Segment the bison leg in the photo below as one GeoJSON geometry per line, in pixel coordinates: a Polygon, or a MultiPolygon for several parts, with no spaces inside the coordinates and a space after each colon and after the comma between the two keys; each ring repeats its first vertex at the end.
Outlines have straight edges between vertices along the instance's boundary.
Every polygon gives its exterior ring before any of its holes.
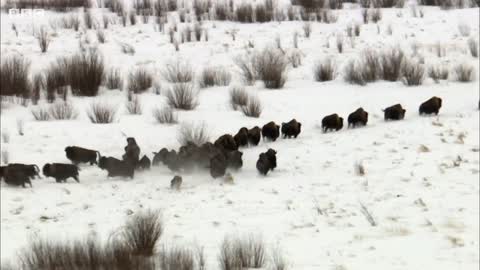
{"type": "Polygon", "coordinates": [[[76,175],[72,177],[76,180],[76,182],[80,183],[78,175],[76,175]]]}

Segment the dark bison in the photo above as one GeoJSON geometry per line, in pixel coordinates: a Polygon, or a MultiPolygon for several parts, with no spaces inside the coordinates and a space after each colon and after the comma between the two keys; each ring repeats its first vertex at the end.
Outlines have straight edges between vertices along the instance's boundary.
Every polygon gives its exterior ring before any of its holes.
{"type": "Polygon", "coordinates": [[[149,158],[145,155],[139,160],[139,161],[137,165],[137,169],[144,170],[149,170],[151,166],[151,162],[149,158]]]}
{"type": "Polygon", "coordinates": [[[100,156],[99,152],[94,150],[87,149],[75,146],[69,146],[65,148],[66,155],[69,160],[72,161],[73,164],[77,165],[80,163],[90,163],[90,165],[97,164],[97,155],[100,156]]]}
{"type": "MultiPolygon", "coordinates": [[[[38,166],[34,164],[25,164],[15,163],[11,163],[6,166],[2,166],[2,168],[12,168],[10,169],[15,170],[22,171],[29,179],[40,178],[41,178],[40,174],[40,170],[38,166]]],[[[3,173],[0,173],[0,180],[2,177],[3,173]]]]}
{"type": "Polygon", "coordinates": [[[255,126],[255,127],[249,130],[248,131],[248,141],[250,145],[252,145],[256,146],[259,144],[261,137],[261,129],[257,126],[255,126]]]}
{"type": "Polygon", "coordinates": [[[234,139],[236,143],[237,146],[240,147],[247,146],[249,141],[248,138],[248,134],[249,130],[247,128],[243,127],[242,127],[234,137],[234,139]]]}
{"type": "Polygon", "coordinates": [[[169,152],[170,151],[166,148],[162,148],[159,152],[153,152],[154,155],[152,163],[153,166],[157,166],[161,163],[165,164],[165,161],[167,156],[169,152]]]}
{"type": "Polygon", "coordinates": [[[364,126],[367,124],[368,120],[368,112],[364,111],[365,110],[361,107],[360,107],[349,115],[348,118],[348,127],[352,127],[353,128],[359,126],[364,126]]]}
{"type": "Polygon", "coordinates": [[[140,154],[140,149],[137,144],[135,139],[131,137],[127,138],[127,146],[123,149],[125,149],[125,154],[122,156],[123,160],[128,162],[134,165],[135,167],[137,163],[138,163],[140,154]]]}
{"type": "Polygon", "coordinates": [[[236,143],[234,138],[230,134],[226,134],[221,136],[214,142],[214,145],[218,148],[230,151],[238,150],[238,147],[236,143]]]}
{"type": "Polygon", "coordinates": [[[262,136],[264,139],[267,138],[273,141],[276,141],[280,134],[280,130],[279,132],[280,127],[279,126],[274,123],[276,122],[271,121],[263,126],[262,129],[262,136]]]}
{"type": "Polygon", "coordinates": [[[170,184],[170,188],[173,189],[179,190],[181,186],[182,182],[182,177],[177,175],[171,180],[170,184]]]}
{"type": "Polygon", "coordinates": [[[55,163],[48,163],[44,165],[42,169],[43,173],[46,177],[54,177],[57,183],[64,182],[66,182],[67,179],[71,177],[75,179],[75,181],[80,182],[79,179],[79,168],[75,165],[71,164],[55,163]]]}
{"type": "Polygon", "coordinates": [[[224,176],[228,165],[227,160],[224,154],[218,154],[210,159],[210,173],[213,178],[216,178],[224,176]]]}
{"type": "Polygon", "coordinates": [[[237,150],[235,151],[228,152],[225,154],[227,161],[227,167],[237,170],[241,168],[243,166],[243,162],[242,159],[243,153],[237,150]]]}
{"type": "Polygon", "coordinates": [[[19,168],[18,167],[2,166],[1,169],[1,175],[4,179],[7,184],[17,186],[22,186],[26,189],[26,184],[29,184],[31,188],[32,187],[33,187],[29,176],[26,172],[26,171],[19,168]]]}
{"type": "Polygon", "coordinates": [[[129,177],[133,179],[134,175],[134,171],[135,167],[129,162],[122,160],[117,159],[113,157],[101,157],[99,160],[98,166],[103,170],[107,170],[108,173],[108,177],[117,177],[115,176],[129,177]]]}
{"type": "Polygon", "coordinates": [[[343,128],[343,118],[338,116],[337,114],[334,114],[326,116],[322,119],[322,128],[324,133],[330,130],[334,130],[337,131],[343,128]]]}
{"type": "Polygon", "coordinates": [[[439,111],[442,106],[442,99],[438,97],[435,96],[422,103],[419,108],[419,113],[420,115],[425,114],[433,114],[438,115],[439,111]]]}
{"type": "Polygon", "coordinates": [[[398,104],[388,107],[383,110],[384,114],[384,117],[385,121],[390,120],[400,120],[404,119],[406,110],[402,108],[401,104],[398,104]]]}
{"type": "Polygon", "coordinates": [[[301,123],[296,121],[296,119],[293,119],[287,123],[282,123],[281,132],[283,136],[283,138],[290,138],[292,137],[297,138],[301,131],[301,123]]]}
{"type": "Polygon", "coordinates": [[[261,174],[266,175],[270,169],[273,171],[276,167],[277,166],[276,161],[276,151],[272,149],[269,149],[268,151],[259,155],[259,158],[256,164],[257,169],[261,174]]]}

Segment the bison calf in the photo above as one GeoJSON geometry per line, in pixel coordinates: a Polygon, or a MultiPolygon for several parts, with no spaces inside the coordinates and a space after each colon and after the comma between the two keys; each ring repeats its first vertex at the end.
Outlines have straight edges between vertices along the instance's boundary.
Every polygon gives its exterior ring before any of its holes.
{"type": "Polygon", "coordinates": [[[249,141],[248,138],[248,129],[244,127],[242,127],[234,137],[234,139],[236,143],[237,146],[240,147],[247,146],[249,141]]]}
{"type": "Polygon", "coordinates": [[[121,160],[111,157],[101,157],[99,160],[98,166],[103,170],[107,170],[108,174],[108,177],[117,177],[115,176],[129,177],[133,179],[134,175],[134,167],[130,162],[121,160]]]}
{"type": "Polygon", "coordinates": [[[140,159],[140,160],[137,165],[137,169],[144,170],[149,170],[151,166],[151,162],[149,158],[145,155],[140,159]]]}
{"type": "Polygon", "coordinates": [[[263,126],[262,129],[262,137],[270,139],[272,141],[276,141],[280,134],[279,128],[280,128],[279,126],[274,123],[276,122],[271,121],[263,126]]]}
{"type": "Polygon", "coordinates": [[[324,133],[330,130],[334,130],[337,131],[343,128],[343,118],[338,116],[337,114],[334,114],[326,116],[322,119],[322,128],[324,133]]]}
{"type": "Polygon", "coordinates": [[[367,124],[368,120],[368,112],[364,111],[365,110],[361,107],[360,107],[349,115],[348,118],[348,127],[352,127],[353,128],[359,126],[364,126],[367,124]]]}
{"type": "Polygon", "coordinates": [[[442,99],[438,97],[435,96],[422,103],[419,108],[419,113],[420,115],[425,114],[433,114],[438,115],[440,109],[442,105],[442,99]]]}
{"type": "Polygon", "coordinates": [[[75,165],[71,164],[55,163],[47,163],[49,164],[45,164],[42,170],[44,175],[47,177],[54,177],[57,183],[64,182],[66,182],[67,179],[71,177],[75,179],[75,181],[80,182],[79,179],[79,168],[75,165]]]}
{"type": "Polygon", "coordinates": [[[182,182],[183,181],[181,176],[176,175],[171,181],[170,184],[170,188],[173,189],[179,190],[181,186],[182,182]]]}
{"type": "Polygon", "coordinates": [[[257,146],[259,144],[261,137],[261,131],[259,127],[257,126],[255,126],[255,127],[249,130],[248,131],[248,143],[251,145],[257,146]]]}
{"type": "Polygon", "coordinates": [[[90,163],[90,165],[97,164],[97,155],[100,156],[99,152],[97,151],[79,147],[75,146],[69,146],[65,148],[66,155],[69,160],[72,161],[73,164],[77,165],[80,163],[90,163]]]}
{"type": "Polygon", "coordinates": [[[293,119],[287,123],[282,123],[281,131],[284,138],[290,138],[292,137],[297,138],[301,131],[301,123],[296,121],[296,119],[293,119]]]}
{"type": "Polygon", "coordinates": [[[401,104],[397,104],[392,106],[391,106],[384,109],[384,117],[385,121],[390,120],[400,120],[404,119],[406,110],[402,108],[401,104]]]}
{"type": "Polygon", "coordinates": [[[268,151],[259,155],[259,158],[256,164],[257,169],[261,174],[266,175],[270,169],[273,171],[276,167],[277,166],[276,161],[276,151],[272,149],[269,149],[268,151]]]}

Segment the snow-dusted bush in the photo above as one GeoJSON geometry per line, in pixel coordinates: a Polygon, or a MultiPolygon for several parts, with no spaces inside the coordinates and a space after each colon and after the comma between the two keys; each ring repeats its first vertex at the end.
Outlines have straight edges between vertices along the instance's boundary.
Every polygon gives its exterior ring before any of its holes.
{"type": "Polygon", "coordinates": [[[474,78],[474,68],[473,66],[466,63],[461,63],[454,67],[453,71],[454,79],[459,82],[471,82],[474,78]]]}
{"type": "Polygon", "coordinates": [[[154,118],[158,123],[163,124],[174,124],[178,122],[178,118],[177,113],[169,106],[167,106],[163,108],[157,108],[153,109],[152,113],[154,118]]]}
{"type": "Polygon", "coordinates": [[[302,61],[303,55],[301,51],[296,49],[294,49],[290,51],[286,54],[286,56],[289,62],[293,68],[297,68],[302,65],[302,61]]]}
{"type": "Polygon", "coordinates": [[[361,54],[361,64],[362,68],[361,69],[362,77],[365,81],[366,82],[372,82],[377,81],[381,73],[382,69],[380,61],[380,56],[376,50],[370,49],[365,49],[361,54]]]}
{"type": "Polygon", "coordinates": [[[241,75],[243,80],[245,84],[249,85],[253,85],[257,79],[259,75],[258,76],[257,61],[257,57],[255,53],[251,53],[253,54],[248,54],[241,56],[238,57],[234,59],[235,64],[240,68],[241,75]]]}
{"type": "Polygon", "coordinates": [[[422,84],[425,76],[425,69],[423,65],[415,61],[411,60],[405,60],[402,67],[402,81],[405,85],[410,86],[417,86],[422,84]]]}
{"type": "Polygon", "coordinates": [[[43,107],[36,107],[38,108],[33,108],[32,107],[31,112],[33,116],[36,121],[46,121],[50,120],[50,114],[47,108],[43,107]]]}
{"type": "Polygon", "coordinates": [[[210,137],[210,133],[209,132],[208,127],[205,122],[185,122],[187,123],[182,123],[179,127],[177,135],[177,141],[182,145],[187,145],[192,143],[199,146],[209,141],[210,137]]]}
{"type": "Polygon", "coordinates": [[[198,105],[198,92],[192,83],[174,83],[166,95],[168,105],[174,108],[184,110],[191,110],[195,109],[198,105]]]}
{"type": "Polygon", "coordinates": [[[361,64],[360,64],[354,60],[350,60],[346,65],[344,69],[344,77],[345,81],[351,84],[355,84],[359,85],[364,86],[366,83],[362,75],[361,64]]]}
{"type": "Polygon", "coordinates": [[[135,70],[129,74],[128,83],[128,91],[135,93],[142,93],[146,91],[150,88],[152,87],[153,81],[153,77],[149,71],[145,68],[144,67],[140,67],[135,70]]]}
{"type": "Polygon", "coordinates": [[[197,24],[194,24],[193,29],[193,33],[195,37],[196,42],[197,41],[201,41],[201,37],[202,35],[203,29],[199,23],[195,23],[197,24]]]}
{"type": "Polygon", "coordinates": [[[90,109],[87,113],[87,115],[91,122],[97,124],[105,124],[112,123],[115,119],[115,117],[117,109],[115,106],[102,102],[93,102],[90,107],[90,109]]]}
{"type": "Polygon", "coordinates": [[[27,97],[30,92],[30,82],[29,78],[30,66],[30,62],[22,56],[16,55],[10,56],[2,56],[1,60],[0,71],[0,95],[5,96],[18,96],[27,97]]]}
{"type": "Polygon", "coordinates": [[[308,21],[306,22],[304,22],[302,28],[304,32],[304,34],[306,38],[310,38],[311,33],[312,29],[312,23],[308,21]]]}
{"type": "Polygon", "coordinates": [[[235,10],[235,17],[238,22],[245,23],[253,23],[254,21],[254,10],[252,4],[248,3],[243,3],[239,5],[238,5],[235,10]]]}
{"type": "Polygon", "coordinates": [[[88,29],[92,29],[94,25],[94,20],[92,12],[90,10],[86,10],[84,13],[84,23],[86,28],[88,29]]]}
{"type": "Polygon", "coordinates": [[[382,19],[382,13],[381,9],[377,8],[375,9],[370,9],[368,13],[369,13],[370,20],[374,23],[376,23],[382,19]]]}
{"type": "Polygon", "coordinates": [[[259,96],[251,95],[249,97],[248,95],[248,100],[246,105],[240,107],[244,115],[248,117],[258,118],[261,114],[263,108],[260,99],[257,97],[259,96]]]}
{"type": "Polygon", "coordinates": [[[364,8],[361,9],[361,14],[364,24],[367,24],[369,21],[368,13],[368,9],[364,8]]]}
{"type": "Polygon", "coordinates": [[[207,67],[200,73],[199,82],[199,87],[204,88],[216,86],[225,86],[229,85],[231,80],[231,75],[229,71],[222,67],[207,67]]]}
{"type": "Polygon", "coordinates": [[[37,105],[38,101],[39,101],[42,90],[45,89],[45,79],[43,75],[44,74],[38,73],[40,74],[35,74],[33,77],[31,91],[31,97],[32,103],[33,105],[37,105]]]}
{"type": "Polygon", "coordinates": [[[17,119],[16,123],[17,131],[18,135],[22,136],[24,135],[24,131],[25,121],[23,119],[19,118],[20,119],[17,119]]]}
{"type": "Polygon", "coordinates": [[[52,103],[56,98],[56,94],[64,93],[68,88],[69,83],[68,78],[68,63],[66,58],[59,58],[56,62],[52,63],[49,67],[45,72],[45,87],[47,96],[46,97],[48,102],[52,103]]]}
{"type": "Polygon", "coordinates": [[[8,130],[4,130],[1,134],[2,139],[3,143],[9,143],[10,139],[10,132],[9,134],[8,130]]]}
{"type": "Polygon", "coordinates": [[[221,245],[218,259],[219,265],[221,270],[232,270],[254,268],[263,268],[266,263],[266,256],[265,245],[261,236],[255,235],[249,235],[241,237],[225,237],[221,245]]]}
{"type": "Polygon", "coordinates": [[[176,247],[172,247],[168,248],[164,246],[159,253],[159,263],[161,267],[160,269],[191,270],[199,269],[198,265],[197,267],[196,257],[192,249],[186,248],[176,247]]]}
{"type": "Polygon", "coordinates": [[[461,36],[466,37],[468,37],[470,34],[471,30],[470,26],[465,23],[459,23],[458,25],[458,29],[461,36]]]}
{"type": "Polygon", "coordinates": [[[37,40],[39,46],[42,53],[46,53],[51,40],[48,32],[45,26],[43,26],[36,32],[35,36],[37,40]]]}
{"type": "Polygon", "coordinates": [[[108,88],[109,89],[120,89],[120,91],[123,87],[123,81],[121,73],[119,69],[110,69],[106,74],[104,77],[104,81],[103,82],[104,86],[108,88]]]}
{"type": "Polygon", "coordinates": [[[283,251],[279,248],[281,247],[277,247],[273,249],[271,253],[271,265],[270,269],[275,270],[288,270],[289,268],[289,264],[283,253],[283,251]]]}
{"type": "Polygon", "coordinates": [[[27,9],[27,8],[32,9],[38,9],[53,10],[59,12],[67,12],[72,10],[76,8],[87,8],[91,7],[91,1],[87,0],[71,0],[67,1],[63,0],[51,0],[47,1],[29,0],[16,0],[14,1],[5,1],[5,5],[12,8],[27,9]],[[8,6],[8,4],[16,4],[13,6],[8,6]]]}
{"type": "Polygon", "coordinates": [[[479,46],[478,41],[476,41],[472,36],[467,42],[468,47],[470,52],[473,57],[478,58],[478,53],[479,49],[478,48],[479,46]]]}
{"type": "Polygon", "coordinates": [[[128,96],[126,104],[126,109],[129,114],[136,115],[141,115],[142,113],[142,105],[140,99],[140,97],[136,94],[132,93],[134,92],[129,91],[128,94],[128,96]]]}
{"type": "Polygon", "coordinates": [[[130,12],[129,14],[129,18],[128,16],[131,25],[134,26],[132,25],[136,25],[137,21],[137,17],[135,13],[136,12],[130,12]]]}
{"type": "Polygon", "coordinates": [[[381,78],[388,81],[397,81],[400,79],[402,67],[405,57],[404,53],[401,49],[397,47],[398,48],[391,48],[384,51],[381,55],[380,59],[381,67],[381,78]]]}
{"type": "Polygon", "coordinates": [[[106,39],[105,37],[105,33],[102,29],[98,28],[100,29],[97,29],[96,33],[98,41],[100,42],[98,43],[103,43],[101,44],[105,43],[106,39]]]}
{"type": "Polygon", "coordinates": [[[263,23],[273,21],[273,15],[274,9],[272,0],[266,0],[265,3],[260,3],[255,6],[255,21],[261,23],[263,23]]]}
{"type": "Polygon", "coordinates": [[[157,243],[162,235],[164,228],[160,213],[158,211],[146,210],[147,211],[142,211],[135,214],[127,221],[122,231],[122,237],[126,244],[134,255],[151,256],[155,253],[155,248],[157,243]]]}
{"type": "Polygon", "coordinates": [[[447,66],[445,65],[438,65],[436,66],[431,66],[428,70],[428,76],[433,79],[435,83],[437,83],[441,80],[447,80],[449,76],[449,70],[447,66]]]}
{"type": "Polygon", "coordinates": [[[233,109],[236,110],[240,107],[245,106],[247,105],[249,97],[248,93],[243,86],[233,86],[230,90],[230,104],[233,109]]]}
{"type": "Polygon", "coordinates": [[[104,61],[103,57],[98,50],[94,49],[93,49],[77,54],[67,59],[66,65],[68,72],[68,81],[72,90],[72,94],[79,96],[96,96],[103,79],[105,72],[104,61]]]}
{"type": "Polygon", "coordinates": [[[337,34],[336,37],[336,43],[337,49],[340,54],[343,52],[343,43],[344,39],[342,34],[337,34]]]}
{"type": "Polygon", "coordinates": [[[194,78],[194,72],[192,68],[189,63],[178,60],[174,63],[167,64],[167,65],[163,71],[162,74],[165,80],[171,83],[183,83],[192,82],[194,78]]]}
{"type": "Polygon", "coordinates": [[[78,114],[74,106],[71,102],[61,101],[57,101],[59,102],[55,102],[49,109],[49,112],[51,117],[56,120],[71,120],[77,118],[78,114]]]}
{"type": "Polygon", "coordinates": [[[439,42],[437,42],[434,46],[435,54],[436,52],[437,57],[442,58],[440,57],[445,57],[447,53],[445,46],[445,45],[439,42]]]}
{"type": "Polygon", "coordinates": [[[335,61],[330,58],[328,58],[323,60],[316,63],[313,70],[314,76],[315,81],[321,82],[333,80],[335,77],[335,61]]]}
{"type": "Polygon", "coordinates": [[[270,89],[282,89],[287,79],[286,73],[288,65],[288,61],[284,53],[279,50],[270,48],[265,48],[261,53],[257,55],[257,68],[259,77],[264,83],[265,88],[270,89]]]}

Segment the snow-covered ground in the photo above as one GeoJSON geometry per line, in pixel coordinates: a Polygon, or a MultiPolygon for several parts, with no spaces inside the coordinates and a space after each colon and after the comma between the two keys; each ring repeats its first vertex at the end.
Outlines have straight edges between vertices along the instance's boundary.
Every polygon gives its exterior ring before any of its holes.
{"type": "MultiPolygon", "coordinates": [[[[341,75],[343,62],[358,56],[364,48],[384,48],[398,44],[410,55],[413,42],[417,44],[427,66],[437,63],[469,63],[479,70],[478,61],[467,52],[466,39],[459,34],[458,24],[468,24],[475,41],[479,38],[479,8],[444,11],[434,7],[423,7],[424,18],[412,18],[410,8],[382,10],[384,18],[377,24],[362,25],[353,49],[345,34],[344,53],[339,54],[335,46],[336,34],[343,31],[350,22],[361,22],[360,9],[348,7],[338,11],[338,22],[333,24],[314,23],[310,39],[303,37],[302,21],[259,24],[240,24],[229,22],[205,22],[203,26],[209,29],[209,41],[181,44],[179,53],[168,41],[168,35],[155,31],[152,24],[123,27],[117,23],[106,30],[107,43],[97,45],[105,57],[107,66],[121,68],[126,75],[136,66],[145,66],[156,72],[156,79],[164,86],[159,72],[165,64],[179,58],[186,60],[198,71],[207,65],[221,66],[235,73],[234,57],[245,52],[249,40],[259,49],[274,43],[278,35],[285,50],[292,50],[293,32],[299,32],[299,49],[304,56],[300,68],[289,68],[287,84],[280,90],[266,90],[260,81],[246,89],[259,96],[264,108],[260,118],[249,118],[229,107],[229,86],[201,89],[199,108],[189,112],[178,112],[180,122],[203,121],[208,125],[212,140],[225,133],[235,134],[241,126],[260,126],[272,120],[280,124],[295,118],[302,123],[302,132],[297,139],[281,139],[276,142],[261,142],[259,146],[242,149],[244,165],[240,171],[233,173],[234,185],[225,184],[220,180],[213,180],[207,172],[182,173],[184,185],[179,192],[168,189],[174,173],[162,166],[136,174],[135,179],[107,178],[105,172],[94,166],[81,165],[80,183],[57,184],[53,179],[35,180],[31,190],[1,184],[1,261],[13,259],[31,235],[57,238],[80,236],[94,230],[104,236],[122,224],[129,212],[144,208],[161,209],[167,227],[161,243],[198,244],[205,247],[208,269],[218,269],[217,257],[221,240],[228,234],[261,233],[269,247],[281,245],[293,269],[478,269],[479,265],[479,82],[462,83],[447,81],[436,84],[429,78],[420,87],[408,87],[399,82],[375,82],[362,87],[345,83],[341,75]],[[319,126],[324,115],[337,113],[345,118],[360,106],[370,113],[368,127],[323,134],[319,126]],[[326,57],[335,57],[338,75],[334,81],[323,83],[314,82],[312,72],[314,62],[326,57]],[[257,174],[255,163],[259,154],[269,148],[277,149],[278,169],[264,177],[257,174]],[[438,117],[419,117],[418,105],[432,96],[442,97],[444,104],[438,117]],[[385,123],[381,109],[400,102],[407,110],[405,120],[385,123]],[[447,47],[447,55],[441,59],[436,56],[433,47],[438,41],[447,47]],[[125,42],[135,47],[135,55],[122,54],[118,42],[125,42]],[[363,214],[361,204],[368,208],[378,225],[373,228],[363,214]],[[355,166],[362,163],[366,171],[364,177],[355,174],[355,166]],[[226,32],[238,28],[236,42],[226,32]],[[394,34],[387,34],[390,25],[394,34]]],[[[146,93],[140,96],[143,107],[143,115],[128,115],[124,108],[126,93],[116,90],[110,91],[103,89],[96,99],[118,105],[117,122],[106,125],[94,125],[87,119],[86,111],[93,98],[71,98],[79,113],[78,120],[38,122],[33,119],[29,108],[13,104],[1,112],[1,132],[10,134],[9,143],[2,141],[2,155],[8,149],[10,162],[42,164],[53,162],[68,162],[64,150],[66,146],[75,145],[98,150],[104,155],[120,157],[126,144],[125,135],[135,137],[143,153],[149,155],[163,147],[178,148],[177,135],[178,125],[162,125],[155,123],[151,113],[153,108],[165,104],[165,96],[146,93]],[[25,135],[16,134],[19,118],[25,122],[25,135]]],[[[78,51],[79,33],[58,28],[47,53],[41,54],[32,32],[32,23],[37,26],[61,15],[47,13],[45,17],[22,19],[1,15],[1,55],[19,53],[32,60],[32,71],[42,70],[58,56],[74,54],[78,51]],[[13,20],[19,31],[18,38],[10,26],[13,20]]],[[[95,31],[89,30],[91,44],[96,42],[95,31]]],[[[239,83],[238,74],[234,73],[232,85],[239,83]]]]}

